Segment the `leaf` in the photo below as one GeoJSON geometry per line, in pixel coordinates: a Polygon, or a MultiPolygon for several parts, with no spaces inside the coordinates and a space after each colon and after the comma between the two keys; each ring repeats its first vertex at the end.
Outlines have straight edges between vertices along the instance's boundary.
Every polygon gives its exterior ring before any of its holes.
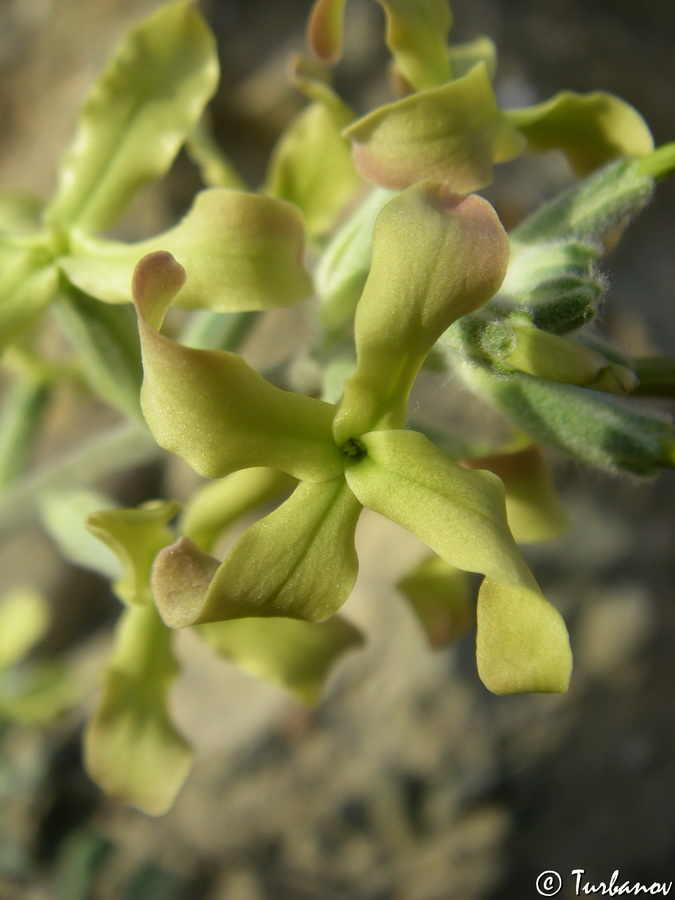
{"type": "Polygon", "coordinates": [[[507,526],[502,482],[490,472],[465,470],[442,454],[423,435],[410,431],[382,431],[360,436],[366,453],[348,464],[344,476],[360,502],[413,532],[447,563],[465,571],[483,573],[486,577],[479,593],[477,642],[479,673],[487,688],[496,693],[566,690],[572,663],[565,624],[555,609],[545,600],[520,554],[507,526]]]}
{"type": "Polygon", "coordinates": [[[519,155],[525,147],[525,139],[498,109],[485,64],[480,62],[462,77],[441,86],[422,91],[381,107],[352,123],[343,133],[352,140],[356,168],[365,179],[384,187],[402,189],[427,178],[448,182],[454,191],[466,193],[484,188],[491,183],[493,164],[511,159],[519,155]]]}
{"type": "Polygon", "coordinates": [[[410,389],[429,351],[452,322],[483,305],[497,291],[506,273],[509,249],[508,238],[491,205],[480,197],[454,194],[446,184],[426,181],[408,189],[383,207],[374,230],[371,269],[356,311],[355,326],[357,369],[346,383],[344,396],[335,419],[334,432],[338,445],[367,431],[403,426],[410,389]]]}
{"type": "Polygon", "coordinates": [[[653,139],[646,123],[636,110],[620,98],[606,92],[598,91],[583,95],[567,91],[557,94],[545,102],[528,107],[506,111],[505,116],[526,137],[529,150],[539,152],[560,148],[578,175],[587,175],[598,167],[619,157],[643,156],[654,149],[653,139]]]}
{"type": "Polygon", "coordinates": [[[290,305],[306,298],[311,293],[311,281],[303,263],[304,241],[303,223],[298,210],[285,201],[234,190],[211,188],[198,193],[190,210],[180,223],[169,231],[144,241],[128,244],[106,241],[86,236],[77,236],[73,241],[73,254],[60,259],[60,266],[74,284],[102,300],[114,303],[128,302],[131,298],[131,285],[134,268],[140,259],[151,252],[161,250],[176,256],[188,272],[188,280],[177,304],[189,308],[206,308],[218,311],[244,311],[290,305]]]}
{"type": "Polygon", "coordinates": [[[134,509],[106,509],[91,513],[86,520],[87,526],[94,535],[114,552],[121,563],[124,571],[124,577],[115,582],[114,589],[124,603],[134,606],[151,604],[150,581],[151,568],[158,551],[174,541],[174,534],[166,525],[179,511],[179,505],[172,501],[150,501],[134,509]]]}
{"type": "Polygon", "coordinates": [[[129,33],[121,42],[107,68],[90,91],[81,112],[76,136],[62,162],[57,191],[47,210],[47,223],[59,232],[71,228],[90,233],[105,229],[114,223],[140,188],[162,176],[168,169],[217,85],[218,67],[214,40],[208,28],[192,4],[179,0],[163,6],[129,33]]]}
{"type": "Polygon", "coordinates": [[[162,623],[153,605],[125,609],[118,626],[114,650],[105,671],[102,695],[85,732],[85,763],[90,776],[114,799],[131,804],[151,815],[160,815],[170,807],[188,772],[193,758],[193,751],[172,723],[169,710],[169,689],[178,671],[171,649],[172,634],[162,623]]]}
{"type": "Polygon", "coordinates": [[[423,628],[432,649],[441,649],[453,643],[467,631],[473,620],[474,614],[470,604],[470,579],[466,573],[450,565],[438,556],[433,556],[424,560],[398,583],[397,588],[403,593],[423,628]]]}
{"type": "Polygon", "coordinates": [[[143,412],[153,435],[161,446],[185,459],[196,471],[207,477],[222,477],[236,470],[259,466],[274,468],[309,481],[322,481],[336,477],[342,470],[342,455],[332,440],[331,429],[334,407],[321,401],[274,387],[237,355],[222,351],[199,350],[182,346],[161,335],[155,328],[160,326],[166,309],[181,287],[185,272],[169,254],[159,252],[144,258],[138,266],[134,278],[134,293],[138,311],[145,375],[142,393],[143,412]]]}
{"type": "Polygon", "coordinates": [[[385,12],[387,25],[385,39],[398,69],[409,84],[418,91],[450,81],[451,73],[448,57],[447,38],[453,21],[448,0],[378,0],[385,12]]]}
{"type": "Polygon", "coordinates": [[[318,704],[326,680],[335,663],[346,651],[359,645],[362,640],[360,633],[344,619],[337,615],[324,622],[318,623],[286,618],[250,618],[214,623],[198,626],[198,632],[212,650],[233,663],[249,675],[284,687],[301,703],[312,705],[318,704]]]}
{"type": "Polygon", "coordinates": [[[39,319],[55,295],[57,287],[58,273],[53,265],[48,249],[35,242],[24,245],[18,245],[0,236],[0,352],[4,351],[9,345],[23,336],[39,319]]]}
{"type": "Polygon", "coordinates": [[[258,616],[296,618],[318,623],[328,618],[346,601],[355,583],[358,564],[354,543],[354,534],[361,507],[340,477],[320,484],[300,483],[292,495],[273,512],[258,521],[243,533],[220,566],[213,558],[201,552],[194,542],[183,539],[159,554],[153,572],[153,590],[162,618],[171,627],[180,628],[200,623],[258,616]]]}

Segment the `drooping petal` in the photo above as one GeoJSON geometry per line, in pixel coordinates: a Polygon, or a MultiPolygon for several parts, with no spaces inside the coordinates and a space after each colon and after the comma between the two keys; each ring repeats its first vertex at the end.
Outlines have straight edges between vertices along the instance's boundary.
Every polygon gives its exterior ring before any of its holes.
{"type": "Polygon", "coordinates": [[[483,573],[486,578],[479,595],[478,628],[479,671],[487,687],[497,693],[564,690],[569,680],[571,657],[566,627],[558,612],[545,600],[511,536],[506,519],[503,485],[493,473],[464,469],[446,457],[422,435],[411,431],[394,430],[370,433],[359,438],[366,452],[346,466],[346,480],[360,502],[412,531],[448,563],[466,571],[483,573]]]}
{"type": "Polygon", "coordinates": [[[382,106],[351,124],[343,133],[353,141],[355,166],[363,177],[383,187],[402,189],[426,178],[446,181],[457,191],[466,193],[486,187],[492,180],[493,164],[518,156],[525,148],[525,139],[498,109],[485,64],[479,62],[464,76],[441,86],[410,95],[393,103],[382,106]]]}
{"type": "Polygon", "coordinates": [[[129,244],[101,240],[84,235],[75,236],[72,243],[72,254],[61,259],[59,265],[72,283],[99,299],[114,303],[128,302],[131,298],[131,283],[135,265],[140,258],[156,250],[169,251],[187,270],[188,280],[176,303],[183,307],[235,312],[290,305],[307,298],[311,291],[311,280],[303,264],[304,236],[302,219],[297,209],[285,201],[236,190],[212,188],[198,193],[190,210],[181,222],[170,230],[151,239],[129,244]]]}
{"type": "Polygon", "coordinates": [[[448,0],[377,0],[385,11],[387,25],[385,38],[388,47],[394,58],[396,66],[407,82],[417,91],[433,87],[450,80],[452,74],[448,59],[447,39],[452,23],[452,17],[448,0]]]}
{"type": "Polygon", "coordinates": [[[408,394],[425,358],[439,337],[455,320],[483,305],[498,290],[508,266],[509,240],[490,203],[475,195],[466,196],[453,193],[445,183],[423,182],[400,194],[383,208],[375,225],[371,269],[355,317],[355,337],[358,362],[355,374],[348,380],[333,430],[338,444],[378,427],[403,427],[408,394]]]}
{"type": "Polygon", "coordinates": [[[577,174],[586,175],[596,168],[618,157],[642,156],[653,150],[654,144],[649,128],[640,114],[629,104],[614,95],[600,91],[583,95],[565,90],[539,105],[506,111],[506,118],[526,136],[529,150],[540,152],[555,148],[563,151],[577,174]]]}
{"type": "Polygon", "coordinates": [[[179,511],[179,505],[172,501],[151,501],[135,509],[110,508],[91,513],[87,519],[87,526],[94,535],[115,553],[124,568],[124,577],[115,582],[114,589],[122,601],[132,606],[152,604],[152,597],[150,591],[150,574],[153,562],[158,552],[173,541],[175,535],[166,525],[179,511]]]}
{"type": "Polygon", "coordinates": [[[170,627],[179,628],[206,622],[252,617],[288,617],[320,622],[330,617],[347,599],[356,579],[358,564],[354,543],[354,534],[361,507],[341,477],[318,484],[301,482],[289,499],[245,531],[220,565],[191,541],[183,539],[159,554],[153,572],[153,590],[162,618],[170,627]]]}
{"type": "Polygon", "coordinates": [[[308,45],[316,57],[328,65],[336,63],[340,58],[342,54],[344,15],[346,0],[315,0],[307,26],[307,39],[308,45]]]}
{"type": "Polygon", "coordinates": [[[186,777],[193,759],[193,751],[171,721],[169,707],[169,689],[177,673],[177,666],[171,650],[172,632],[164,626],[153,605],[126,608],[118,625],[115,647],[104,674],[103,692],[85,733],[85,763],[90,776],[113,798],[133,805],[151,815],[159,815],[169,808],[186,777]]]}
{"type": "Polygon", "coordinates": [[[160,177],[166,172],[217,85],[218,67],[214,38],[192,3],[179,0],[164,5],[123,39],[108,67],[91,89],[81,112],[77,134],[62,163],[57,191],[47,210],[47,222],[59,231],[74,227],[85,232],[99,231],[111,225],[142,186],[160,177]]]}
{"type": "Polygon", "coordinates": [[[465,572],[450,565],[439,556],[432,556],[424,560],[399,582],[397,588],[404,594],[425,632],[430,645],[434,649],[440,649],[453,643],[467,631],[474,619],[474,615],[470,605],[470,576],[465,572]]]}
{"type": "Polygon", "coordinates": [[[226,659],[231,661],[249,675],[284,687],[301,703],[312,705],[318,703],[327,678],[338,659],[348,650],[356,647],[363,641],[360,633],[342,617],[335,615],[325,622],[317,623],[287,618],[247,618],[198,626],[198,631],[210,648],[226,659]]]}
{"type": "Polygon", "coordinates": [[[134,295],[139,315],[139,325],[145,373],[141,398],[144,415],[154,437],[161,446],[185,459],[196,471],[207,477],[222,477],[236,470],[259,466],[274,468],[308,481],[321,481],[335,477],[342,472],[342,455],[332,441],[331,430],[334,407],[321,401],[274,387],[237,355],[222,351],[197,350],[180,345],[158,333],[165,311],[184,283],[185,271],[168,253],[157,252],[143,259],[137,267],[134,279],[134,295]]]}
{"type": "Polygon", "coordinates": [[[0,672],[17,662],[43,637],[49,626],[50,615],[47,601],[34,587],[17,587],[3,595],[0,601],[0,672]]]}

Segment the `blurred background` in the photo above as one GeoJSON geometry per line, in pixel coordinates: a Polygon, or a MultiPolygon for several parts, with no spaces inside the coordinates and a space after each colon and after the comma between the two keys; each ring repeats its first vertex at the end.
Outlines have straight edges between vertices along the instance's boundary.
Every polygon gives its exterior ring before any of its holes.
{"type": "MultiPolygon", "coordinates": [[[[668,471],[653,482],[611,479],[554,457],[552,462],[572,524],[568,536],[524,550],[545,592],[567,618],[575,654],[575,671],[568,695],[496,698],[477,679],[471,635],[451,650],[433,654],[393,586],[424,553],[419,544],[391,523],[365,514],[358,535],[362,572],[346,611],[369,635],[369,645],[337,666],[318,710],[303,710],[284,694],[200,653],[187,634],[180,650],[186,673],[174,694],[177,719],[198,748],[197,763],[172,811],[157,820],[109,801],[83,773],[80,749],[82,723],[119,608],[103,581],[64,564],[37,524],[6,531],[0,551],[0,588],[31,581],[50,597],[55,625],[35,651],[37,660],[64,667],[81,687],[82,703],[39,728],[0,722],[0,899],[5,900],[504,900],[537,896],[535,878],[542,870],[557,870],[566,882],[559,897],[575,897],[572,869],[584,869],[590,882],[607,881],[617,868],[622,880],[647,884],[672,881],[675,855],[675,748],[674,474],[668,471]]],[[[547,0],[454,0],[453,43],[487,33],[500,50],[496,90],[505,107],[542,101],[561,89],[613,91],[639,108],[659,142],[674,140],[675,7],[670,0],[547,0]]],[[[155,0],[0,0],[0,188],[50,195],[58,158],[72,135],[78,103],[123,30],[159,4],[155,0]]],[[[308,1],[210,0],[200,5],[220,40],[222,85],[213,105],[213,128],[252,187],[263,181],[267,156],[282,127],[303,103],[285,77],[289,55],[302,50],[308,1]]],[[[612,283],[601,327],[631,353],[674,353],[675,189],[667,182],[605,263],[612,283]]],[[[381,9],[373,2],[354,0],[348,8],[348,52],[336,76],[338,87],[360,112],[387,97],[381,9]]],[[[506,222],[516,221],[568,178],[562,162],[555,156],[502,166],[490,195],[506,222]]],[[[191,164],[181,156],[170,176],[136,203],[126,226],[147,234],[166,226],[186,209],[199,183],[191,164]]],[[[111,421],[82,396],[65,393],[49,415],[39,459],[50,459],[111,421]]],[[[103,486],[127,504],[186,490],[191,478],[176,464],[157,460],[103,486]]]]}

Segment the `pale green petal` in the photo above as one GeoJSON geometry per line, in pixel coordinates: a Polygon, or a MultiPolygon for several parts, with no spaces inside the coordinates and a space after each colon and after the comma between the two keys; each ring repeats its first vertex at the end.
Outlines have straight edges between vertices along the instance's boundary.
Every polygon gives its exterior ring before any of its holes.
{"type": "Polygon", "coordinates": [[[611,94],[599,91],[583,95],[566,91],[557,94],[546,102],[525,108],[510,110],[505,113],[508,120],[523,133],[527,140],[529,150],[540,152],[555,148],[563,151],[573,168],[583,176],[617,157],[641,157],[653,150],[654,144],[649,128],[638,112],[623,100],[611,94]]]}
{"type": "Polygon", "coordinates": [[[34,588],[26,586],[15,588],[4,595],[0,603],[0,671],[20,661],[24,656],[45,634],[48,628],[50,618],[48,605],[44,597],[34,588]]]}
{"type": "Polygon", "coordinates": [[[365,505],[412,531],[449,564],[466,571],[483,573],[486,579],[479,595],[478,635],[479,671],[487,687],[497,693],[565,690],[570,675],[571,657],[565,624],[555,609],[545,600],[510,534],[506,519],[503,484],[491,472],[466,470],[447,458],[422,435],[411,431],[390,431],[366,434],[359,438],[366,452],[346,467],[346,479],[358,499],[365,505]]]}
{"type": "Polygon", "coordinates": [[[110,508],[114,508],[116,504],[109,497],[94,490],[82,488],[72,490],[49,493],[42,498],[40,508],[42,523],[65,559],[77,565],[94,571],[110,579],[119,579],[122,573],[122,568],[119,558],[113,550],[96,537],[86,525],[86,519],[89,515],[110,508]]]}
{"type": "Polygon", "coordinates": [[[172,542],[175,535],[166,525],[179,511],[179,505],[172,501],[151,501],[135,509],[107,509],[90,514],[86,520],[88,529],[116,554],[124,569],[125,577],[117,581],[113,587],[122,601],[133,606],[153,603],[150,591],[150,576],[151,568],[158,551],[172,542]]]}
{"type": "Polygon", "coordinates": [[[425,632],[430,645],[434,649],[440,649],[454,642],[465,633],[473,622],[474,615],[470,598],[470,575],[449,564],[438,556],[433,556],[424,560],[398,583],[397,588],[403,593],[418,619],[425,632]]]}
{"type": "Polygon", "coordinates": [[[190,210],[181,222],[169,231],[142,242],[126,244],[79,236],[73,239],[73,254],[60,259],[60,266],[71,281],[81,289],[102,300],[115,303],[128,302],[131,298],[131,283],[135,266],[142,257],[153,251],[162,250],[173,254],[187,271],[187,282],[177,301],[178,306],[234,312],[290,305],[308,297],[311,291],[311,280],[303,264],[304,236],[302,219],[297,209],[285,201],[236,190],[212,188],[198,193],[190,210]]]}
{"type": "Polygon", "coordinates": [[[4,351],[8,345],[22,336],[36,323],[55,295],[58,281],[58,272],[52,263],[47,248],[32,242],[22,246],[0,236],[0,352],[4,351]]]}
{"type": "Polygon", "coordinates": [[[453,321],[485,304],[498,289],[507,271],[509,240],[491,204],[476,195],[465,196],[452,193],[444,183],[423,182],[408,189],[384,206],[378,218],[373,238],[372,263],[363,294],[356,308],[355,335],[358,362],[355,374],[348,380],[333,430],[339,446],[349,438],[384,427],[402,427],[405,423],[407,400],[415,377],[431,348],[453,321]]]}
{"type": "Polygon", "coordinates": [[[340,59],[342,52],[344,21],[344,12],[347,0],[315,0],[307,26],[307,39],[309,47],[317,58],[327,64],[335,63],[340,59]]]}
{"type": "Polygon", "coordinates": [[[221,477],[239,469],[262,466],[278,469],[308,481],[321,481],[336,477],[342,470],[342,455],[331,439],[331,429],[334,407],[321,401],[277,388],[268,382],[238,355],[222,351],[200,350],[179,345],[157,332],[165,311],[182,284],[184,271],[169,254],[158,252],[141,260],[134,276],[134,292],[138,310],[145,375],[142,394],[143,411],[153,436],[162,447],[182,457],[198,472],[207,477],[221,477]]]}
{"type": "Polygon", "coordinates": [[[362,183],[353,163],[350,143],[341,133],[342,129],[354,116],[348,111],[342,114],[334,106],[315,101],[304,109],[291,123],[276,146],[270,161],[266,190],[271,195],[291,202],[302,212],[308,234],[313,238],[323,234],[335,223],[337,216],[362,183]]]}
{"type": "Polygon", "coordinates": [[[108,67],[91,89],[81,112],[77,134],[62,163],[58,189],[47,211],[47,220],[57,231],[75,226],[85,232],[94,232],[108,227],[117,219],[135,193],[144,185],[160,177],[166,172],[215,89],[218,78],[217,56],[213,37],[192,3],[181,0],[165,5],[129,33],[122,41],[108,67]]]}
{"type": "Polygon", "coordinates": [[[249,675],[285,687],[299,702],[311,705],[318,703],[327,678],[338,659],[348,650],[357,647],[362,641],[360,633],[344,619],[337,615],[324,622],[318,623],[286,618],[255,618],[241,619],[198,626],[198,631],[209,646],[221,656],[231,661],[249,675]]]}
{"type": "Polygon", "coordinates": [[[177,666],[171,650],[172,633],[162,623],[153,605],[126,609],[118,626],[115,647],[104,674],[103,692],[85,733],[85,763],[90,776],[113,798],[132,805],[151,815],[160,815],[169,808],[187,776],[194,753],[172,723],[169,710],[169,689],[177,674],[177,666]]]}
{"type": "Polygon", "coordinates": [[[178,628],[200,623],[257,616],[298,618],[318,623],[327,619],[346,601],[355,583],[358,565],[354,542],[354,534],[361,507],[341,477],[319,484],[300,483],[289,499],[245,531],[220,565],[190,541],[183,539],[159,554],[153,572],[153,592],[162,617],[169,626],[178,628]]]}
{"type": "Polygon", "coordinates": [[[449,57],[452,74],[455,79],[464,76],[478,63],[484,62],[489,77],[492,82],[495,76],[497,65],[497,50],[493,41],[488,36],[480,36],[472,40],[459,44],[449,45],[449,57]]]}
{"type": "Polygon", "coordinates": [[[356,167],[363,177],[383,187],[404,188],[427,177],[448,182],[453,190],[466,193],[488,186],[492,180],[493,164],[518,156],[525,148],[525,139],[498,109],[485,63],[480,62],[462,77],[441,86],[422,91],[381,107],[354,122],[343,133],[353,141],[356,167]]]}
{"type": "Polygon", "coordinates": [[[451,73],[448,57],[447,39],[453,21],[448,0],[378,0],[386,14],[386,42],[398,69],[408,83],[416,90],[422,90],[450,81],[451,73]]]}
{"type": "Polygon", "coordinates": [[[181,520],[181,531],[187,537],[193,540],[203,549],[209,551],[215,541],[225,530],[242,516],[264,503],[277,499],[290,492],[296,483],[294,479],[282,472],[266,468],[251,468],[237,471],[223,479],[208,483],[191,495],[181,520]]]}

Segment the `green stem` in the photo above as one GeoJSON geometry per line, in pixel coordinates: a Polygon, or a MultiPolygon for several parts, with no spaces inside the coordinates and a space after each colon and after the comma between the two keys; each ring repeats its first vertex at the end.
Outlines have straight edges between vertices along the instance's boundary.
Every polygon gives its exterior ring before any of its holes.
{"type": "Polygon", "coordinates": [[[640,158],[637,164],[637,171],[641,174],[650,176],[659,181],[664,179],[675,173],[675,141],[661,146],[650,153],[640,158]]]}
{"type": "Polygon", "coordinates": [[[45,379],[25,376],[17,379],[9,386],[3,398],[3,412],[0,421],[0,492],[4,491],[27,467],[36,436],[38,432],[49,391],[45,379]]]}
{"type": "Polygon", "coordinates": [[[669,357],[648,357],[635,360],[632,367],[640,381],[633,393],[634,395],[675,398],[675,358],[669,357]]]}
{"type": "Polygon", "coordinates": [[[103,478],[127,471],[133,467],[159,458],[162,452],[156,444],[147,430],[135,423],[127,422],[108,430],[50,464],[13,483],[11,487],[0,499],[0,538],[29,523],[38,513],[41,500],[46,493],[95,483],[103,478]]]}

